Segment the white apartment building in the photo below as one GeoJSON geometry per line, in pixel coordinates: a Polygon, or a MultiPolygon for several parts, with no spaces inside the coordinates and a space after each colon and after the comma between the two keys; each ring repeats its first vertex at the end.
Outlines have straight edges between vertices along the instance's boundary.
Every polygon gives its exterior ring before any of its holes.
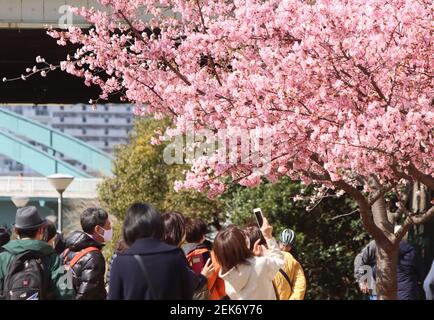
{"type": "MultiPolygon", "coordinates": [[[[0,106],[23,116],[52,127],[66,134],[71,135],[112,155],[116,145],[128,143],[128,133],[133,128],[134,108],[132,105],[116,105],[112,104],[92,106],[85,104],[78,104],[74,105],[39,105],[35,106],[9,105],[0,106]]],[[[17,162],[0,155],[0,175],[4,175],[14,176],[22,174],[26,176],[37,176],[37,173],[17,162]]],[[[60,155],[66,161],[74,165],[80,165],[75,160],[65,158],[60,155]]],[[[87,167],[81,164],[83,170],[87,171],[87,167]]]]}

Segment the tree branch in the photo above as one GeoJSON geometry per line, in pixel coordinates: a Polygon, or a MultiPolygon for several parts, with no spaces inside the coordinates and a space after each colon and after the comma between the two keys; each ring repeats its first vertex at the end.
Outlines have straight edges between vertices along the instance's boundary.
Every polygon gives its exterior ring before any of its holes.
{"type": "Polygon", "coordinates": [[[361,70],[363,74],[364,74],[369,78],[372,85],[379,96],[379,97],[387,103],[389,102],[373,78],[371,73],[369,72],[367,68],[360,64],[356,64],[356,67],[360,70],[361,70]]]}
{"type": "Polygon", "coordinates": [[[385,235],[381,229],[375,224],[372,215],[371,207],[365,196],[358,190],[343,180],[333,181],[332,182],[335,186],[343,190],[353,198],[358,204],[362,223],[365,229],[376,241],[385,244],[383,245],[391,244],[389,239],[385,235]]]}
{"type": "Polygon", "coordinates": [[[434,206],[429,209],[429,210],[422,214],[418,215],[413,215],[407,216],[407,217],[402,226],[395,234],[395,238],[394,242],[395,242],[399,243],[412,225],[416,224],[421,224],[425,223],[434,217],[434,206]]]}
{"type": "Polygon", "coordinates": [[[409,167],[408,165],[407,168],[408,172],[411,176],[412,177],[428,187],[429,188],[434,190],[434,177],[429,175],[425,174],[417,169],[414,165],[410,163],[409,167]]]}

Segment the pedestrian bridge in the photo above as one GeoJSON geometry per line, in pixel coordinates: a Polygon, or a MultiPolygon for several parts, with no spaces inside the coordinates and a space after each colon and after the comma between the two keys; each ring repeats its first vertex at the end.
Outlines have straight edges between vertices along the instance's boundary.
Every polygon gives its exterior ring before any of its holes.
{"type": "Polygon", "coordinates": [[[92,169],[98,175],[104,175],[108,176],[112,175],[111,169],[112,161],[112,157],[108,154],[86,143],[71,136],[10,111],[0,108],[0,129],[4,129],[0,133],[0,153],[5,155],[21,163],[30,167],[35,171],[44,176],[50,175],[56,173],[63,173],[70,174],[79,178],[90,178],[91,175],[55,156],[62,154],[83,164],[92,169]],[[20,138],[22,137],[31,140],[41,145],[41,149],[20,138]]]}
{"type": "MultiPolygon", "coordinates": [[[[59,193],[52,187],[46,178],[34,177],[29,178],[19,177],[0,177],[0,196],[7,198],[19,196],[24,196],[30,198],[57,198],[59,193]]],[[[67,189],[63,195],[64,198],[95,199],[98,197],[97,190],[98,184],[102,183],[102,179],[95,179],[75,178],[67,189]]]]}

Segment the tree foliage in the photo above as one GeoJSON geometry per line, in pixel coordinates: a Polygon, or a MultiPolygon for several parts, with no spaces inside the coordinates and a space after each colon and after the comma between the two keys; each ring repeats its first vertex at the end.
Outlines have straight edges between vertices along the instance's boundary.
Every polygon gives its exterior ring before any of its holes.
{"type": "Polygon", "coordinates": [[[173,210],[179,211],[188,216],[200,217],[210,220],[221,212],[221,204],[216,200],[210,200],[205,196],[196,191],[184,190],[176,193],[174,186],[175,181],[183,178],[183,172],[187,168],[183,165],[167,165],[163,160],[163,151],[166,144],[151,144],[150,141],[161,128],[168,125],[167,120],[139,119],[135,123],[134,129],[130,135],[130,144],[122,145],[116,150],[113,171],[113,177],[106,178],[98,188],[99,197],[104,206],[122,221],[129,205],[136,201],[141,201],[153,204],[162,212],[173,210]]]}

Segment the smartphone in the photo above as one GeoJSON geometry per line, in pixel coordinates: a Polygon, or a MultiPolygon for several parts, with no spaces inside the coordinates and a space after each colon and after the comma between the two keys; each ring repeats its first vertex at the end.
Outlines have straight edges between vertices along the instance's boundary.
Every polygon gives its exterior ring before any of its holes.
{"type": "MultiPolygon", "coordinates": [[[[254,214],[259,228],[261,228],[263,224],[263,217],[262,210],[259,208],[255,208],[253,211],[254,214]]],[[[261,231],[261,239],[260,244],[262,245],[266,245],[267,242],[266,241],[261,231]]]]}
{"type": "Polygon", "coordinates": [[[254,214],[259,227],[261,228],[263,224],[263,216],[262,212],[260,208],[257,208],[253,209],[253,211],[254,214]]]}
{"type": "Polygon", "coordinates": [[[211,259],[211,263],[212,261],[210,251],[206,251],[208,252],[203,253],[204,261],[205,265],[208,260],[209,259],[211,259]]]}

